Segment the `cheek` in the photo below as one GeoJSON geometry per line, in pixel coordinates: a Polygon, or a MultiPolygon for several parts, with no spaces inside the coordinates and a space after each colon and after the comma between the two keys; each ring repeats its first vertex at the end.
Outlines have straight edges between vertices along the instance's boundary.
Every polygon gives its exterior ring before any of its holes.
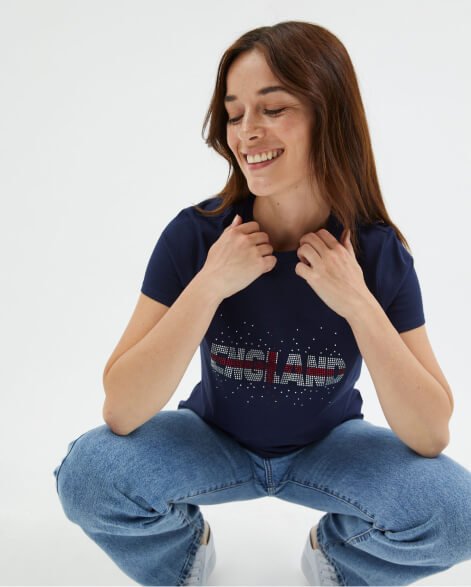
{"type": "Polygon", "coordinates": [[[226,141],[228,145],[232,152],[234,149],[233,145],[234,145],[232,137],[230,132],[227,132],[226,135],[226,141]]]}
{"type": "Polygon", "coordinates": [[[291,166],[301,169],[305,172],[306,168],[309,164],[309,156],[310,144],[305,141],[303,137],[296,137],[289,143],[291,146],[289,157],[291,166]]]}
{"type": "Polygon", "coordinates": [[[228,136],[226,136],[226,139],[229,149],[234,157],[238,160],[238,156],[234,141],[228,136]]]}
{"type": "Polygon", "coordinates": [[[294,123],[294,121],[283,121],[283,124],[276,128],[276,131],[279,139],[289,148],[291,152],[299,156],[309,149],[309,137],[308,137],[305,129],[294,123]]]}
{"type": "Polygon", "coordinates": [[[235,139],[234,133],[229,130],[226,133],[226,140],[229,147],[233,155],[236,159],[237,160],[239,159],[239,155],[237,151],[237,142],[235,139]]]}

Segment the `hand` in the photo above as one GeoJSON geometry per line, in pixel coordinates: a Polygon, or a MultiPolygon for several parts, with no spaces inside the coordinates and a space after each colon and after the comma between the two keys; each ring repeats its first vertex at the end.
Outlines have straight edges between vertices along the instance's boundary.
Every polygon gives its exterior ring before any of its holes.
{"type": "Polygon", "coordinates": [[[297,254],[300,261],[295,267],[296,274],[305,279],[318,296],[333,310],[346,319],[354,310],[358,301],[368,297],[371,293],[364,280],[363,272],[356,259],[353,247],[350,240],[350,230],[344,229],[339,242],[327,229],[321,229],[315,233],[309,232],[301,237],[297,254]]]}
{"type": "Polygon", "coordinates": [[[260,231],[260,227],[257,221],[243,222],[241,217],[238,213],[231,223],[209,249],[205,263],[201,271],[206,277],[209,287],[218,292],[221,300],[231,296],[243,289],[264,273],[271,271],[277,263],[277,258],[273,254],[273,248],[269,241],[267,233],[260,231]]]}

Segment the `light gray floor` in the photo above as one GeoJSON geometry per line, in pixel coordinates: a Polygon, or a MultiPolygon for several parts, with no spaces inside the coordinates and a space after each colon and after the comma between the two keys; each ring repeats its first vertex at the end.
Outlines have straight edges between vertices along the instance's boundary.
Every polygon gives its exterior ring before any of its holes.
{"type": "MultiPolygon", "coordinates": [[[[259,500],[201,507],[202,513],[211,525],[215,542],[217,560],[216,567],[210,578],[209,585],[307,585],[300,567],[301,553],[310,528],[324,513],[270,498],[264,498],[259,500]]],[[[108,556],[76,526],[65,518],[58,502],[54,512],[36,512],[37,517],[1,517],[0,546],[0,579],[1,585],[78,586],[138,585],[125,576],[108,556]]],[[[414,584],[435,586],[471,585],[471,560],[443,572],[429,577],[414,584]]]]}

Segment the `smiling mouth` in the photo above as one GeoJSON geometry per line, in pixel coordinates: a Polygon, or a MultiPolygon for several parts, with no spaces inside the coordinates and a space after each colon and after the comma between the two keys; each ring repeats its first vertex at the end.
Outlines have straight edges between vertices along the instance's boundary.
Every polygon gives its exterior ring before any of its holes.
{"type": "Polygon", "coordinates": [[[260,166],[265,166],[273,162],[278,159],[284,154],[285,150],[283,149],[280,154],[270,159],[266,159],[255,163],[249,163],[247,159],[247,155],[245,153],[243,156],[246,163],[249,168],[256,168],[260,166]]]}

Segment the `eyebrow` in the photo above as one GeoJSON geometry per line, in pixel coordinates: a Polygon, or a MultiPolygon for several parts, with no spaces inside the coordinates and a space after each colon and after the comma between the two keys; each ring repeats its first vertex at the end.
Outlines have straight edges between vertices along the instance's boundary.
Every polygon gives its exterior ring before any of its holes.
{"type": "MultiPolygon", "coordinates": [[[[257,91],[257,95],[265,95],[274,92],[281,91],[289,94],[290,92],[285,88],[281,86],[270,86],[262,88],[261,89],[257,91]]],[[[237,96],[233,95],[226,95],[224,99],[224,102],[231,102],[237,100],[237,96]]]]}

